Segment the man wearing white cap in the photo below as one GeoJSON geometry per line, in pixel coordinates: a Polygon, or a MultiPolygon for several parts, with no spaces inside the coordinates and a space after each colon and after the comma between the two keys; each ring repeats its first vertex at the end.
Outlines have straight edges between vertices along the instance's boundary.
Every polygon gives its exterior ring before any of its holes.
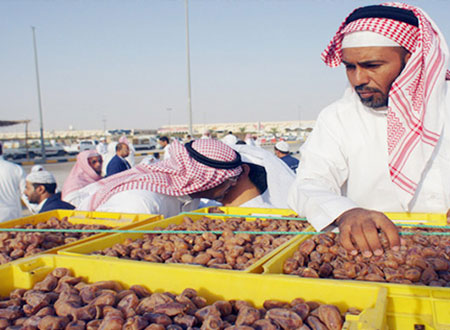
{"type": "Polygon", "coordinates": [[[286,141],[281,141],[277,143],[276,144],[274,148],[275,155],[283,161],[288,165],[290,169],[296,172],[297,169],[299,164],[299,160],[295,158],[290,155],[289,145],[286,141]]]}
{"type": "Polygon", "coordinates": [[[30,203],[38,204],[39,208],[39,213],[57,209],[74,209],[74,206],[61,200],[59,193],[55,193],[57,184],[53,174],[47,171],[43,170],[42,171],[32,172],[26,177],[26,184],[25,193],[30,203]]]}
{"type": "MultiPolygon", "coordinates": [[[[33,214],[35,214],[39,212],[39,207],[37,204],[33,204],[29,202],[28,198],[23,191],[22,196],[22,201],[30,212],[33,214]]],[[[30,172],[36,172],[45,170],[45,169],[42,165],[38,164],[32,166],[30,172]]],[[[25,177],[24,179],[24,190],[25,188],[25,177]]]]}
{"type": "Polygon", "coordinates": [[[20,201],[21,193],[25,186],[25,174],[21,166],[5,160],[2,155],[2,145],[0,142],[0,222],[6,221],[20,217],[22,210],[20,201]]]}
{"type": "Polygon", "coordinates": [[[302,148],[302,159],[296,181],[290,192],[289,203],[293,209],[306,216],[317,231],[333,223],[339,226],[341,243],[352,255],[357,255],[359,249],[365,257],[384,254],[378,236],[378,230],[386,233],[391,249],[398,250],[400,243],[397,227],[381,212],[413,212],[446,213],[450,205],[450,93],[448,93],[450,74],[448,70],[449,51],[446,43],[436,24],[419,8],[401,3],[391,3],[359,8],[353,11],[341,25],[327,48],[321,55],[327,66],[334,67],[344,63],[350,85],[343,97],[323,110],[318,117],[314,130],[302,148]]]}

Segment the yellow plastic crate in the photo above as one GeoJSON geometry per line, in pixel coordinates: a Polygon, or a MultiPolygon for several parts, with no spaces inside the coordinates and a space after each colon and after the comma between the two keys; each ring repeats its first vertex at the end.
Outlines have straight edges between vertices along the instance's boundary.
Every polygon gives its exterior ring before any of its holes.
{"type": "Polygon", "coordinates": [[[221,206],[217,207],[211,207],[201,208],[192,212],[199,213],[215,213],[213,212],[216,208],[228,215],[252,215],[264,217],[265,216],[285,216],[296,215],[295,211],[288,209],[266,208],[261,208],[239,207],[227,207],[221,206]]]}
{"type": "MultiPolygon", "coordinates": [[[[144,234],[140,233],[118,233],[82,244],[78,244],[75,246],[60,250],[57,254],[77,256],[83,255],[87,258],[99,259],[97,258],[117,259],[114,257],[94,255],[90,255],[92,252],[105,249],[105,248],[112,247],[114,244],[121,243],[127,238],[136,239],[143,237],[144,234]]],[[[165,228],[171,224],[180,224],[184,221],[184,217],[188,216],[194,221],[202,219],[205,215],[193,213],[188,215],[180,214],[180,215],[134,228],[136,230],[151,230],[157,227],[165,228]]],[[[289,240],[260,259],[251,266],[244,270],[242,272],[262,273],[263,270],[262,265],[270,259],[280,252],[298,238],[294,237],[289,240]]],[[[223,215],[208,215],[209,218],[225,220],[231,216],[223,215]]],[[[206,268],[198,265],[183,264],[175,264],[179,267],[206,268]]],[[[280,213],[271,215],[283,215],[292,214],[291,210],[289,214],[286,210],[279,210],[280,213]]],[[[142,261],[127,260],[127,262],[135,263],[142,261]]],[[[311,231],[312,227],[308,226],[304,231],[311,231]]],[[[247,218],[246,221],[253,221],[257,218],[247,218]]],[[[260,219],[264,219],[263,215],[260,219]]]]}
{"type": "Polygon", "coordinates": [[[433,287],[390,284],[379,283],[381,287],[385,287],[388,291],[387,312],[387,321],[390,329],[415,329],[414,326],[419,325],[424,326],[418,329],[450,330],[450,288],[441,288],[433,287]]]}
{"type": "MultiPolygon", "coordinates": [[[[45,222],[51,218],[55,217],[60,220],[65,217],[67,217],[69,222],[75,224],[87,224],[91,225],[96,224],[108,226],[117,229],[128,229],[163,219],[162,215],[142,214],[115,213],[103,212],[82,211],[70,210],[54,210],[0,223],[0,228],[12,228],[16,226],[21,226],[27,224],[35,225],[39,223],[45,222]]],[[[65,248],[89,241],[101,237],[108,235],[107,233],[99,233],[72,243],[59,246],[45,251],[46,254],[51,254],[63,248],[65,248]]]]}
{"type": "Polygon", "coordinates": [[[284,301],[290,301],[298,297],[311,301],[336,305],[343,313],[350,307],[354,307],[363,311],[360,315],[347,315],[344,325],[344,329],[387,329],[385,316],[386,302],[386,289],[381,287],[371,287],[357,283],[346,283],[336,286],[323,282],[277,275],[261,275],[221,270],[186,268],[150,263],[129,263],[120,261],[104,260],[99,259],[95,260],[65,256],[43,255],[13,262],[6,266],[0,266],[0,296],[7,296],[12,289],[21,288],[30,289],[36,282],[40,281],[55,268],[62,267],[71,269],[76,276],[80,276],[89,282],[109,280],[119,281],[126,289],[136,284],[145,286],[153,292],[162,292],[167,291],[177,294],[181,293],[185,288],[193,288],[210,303],[219,300],[245,300],[252,303],[256,308],[260,308],[265,300],[272,299],[284,301]]]}
{"type": "Polygon", "coordinates": [[[447,224],[447,218],[446,214],[428,213],[414,213],[386,212],[385,215],[394,222],[398,224],[417,224],[438,225],[442,226],[447,224]]]}
{"type": "MultiPolygon", "coordinates": [[[[450,288],[437,288],[422,286],[365,282],[361,281],[350,281],[321,279],[318,281],[330,281],[334,282],[336,286],[349,282],[356,282],[371,286],[381,286],[388,289],[387,320],[390,329],[414,329],[414,325],[424,325],[423,329],[450,330],[450,288]]],[[[396,223],[413,224],[446,225],[446,214],[406,213],[386,213],[387,216],[396,223]]],[[[301,238],[292,243],[276,256],[263,265],[264,274],[283,274],[283,263],[295,252],[300,244],[305,240],[312,236],[308,235],[301,238]]],[[[292,275],[283,275],[289,277],[297,277],[292,275]]]]}

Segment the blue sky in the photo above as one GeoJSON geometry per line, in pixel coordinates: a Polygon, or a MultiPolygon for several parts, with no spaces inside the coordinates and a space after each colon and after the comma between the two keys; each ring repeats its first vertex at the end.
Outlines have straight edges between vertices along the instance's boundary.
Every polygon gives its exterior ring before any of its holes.
{"type": "MultiPolygon", "coordinates": [[[[185,0],[0,0],[0,110],[2,119],[31,119],[30,130],[38,130],[39,122],[31,26],[36,27],[45,130],[66,129],[71,125],[76,129],[98,129],[103,127],[102,119],[106,118],[106,128],[156,128],[162,125],[188,123],[187,98],[185,21],[185,0]]],[[[321,62],[320,55],[344,18],[356,7],[376,3],[376,1],[334,0],[189,0],[193,122],[198,123],[315,119],[322,108],[341,96],[346,84],[345,74],[342,68],[330,69],[321,62]]],[[[422,7],[438,25],[446,38],[450,43],[450,0],[418,0],[407,2],[422,7]]],[[[2,128],[0,132],[24,130],[22,126],[2,128]]]]}

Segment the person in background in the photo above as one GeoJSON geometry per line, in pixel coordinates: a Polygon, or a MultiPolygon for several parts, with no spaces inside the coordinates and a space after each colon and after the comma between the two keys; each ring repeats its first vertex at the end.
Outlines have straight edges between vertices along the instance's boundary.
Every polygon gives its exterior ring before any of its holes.
{"type": "Polygon", "coordinates": [[[95,150],[87,150],[77,154],[77,160],[63,185],[62,194],[62,199],[67,202],[73,205],[77,205],[81,202],[78,198],[78,190],[92,183],[102,179],[101,172],[102,174],[102,156],[95,150]]]}
{"type": "Polygon", "coordinates": [[[359,251],[366,257],[383,255],[384,251],[379,239],[378,230],[385,234],[393,251],[400,249],[400,239],[397,228],[383,212],[409,212],[444,213],[449,209],[450,193],[450,73],[447,69],[449,62],[449,50],[444,38],[436,25],[422,9],[406,4],[391,3],[357,8],[346,18],[322,55],[324,62],[331,67],[344,64],[349,84],[342,98],[325,108],[319,115],[312,133],[301,149],[302,159],[296,181],[289,194],[289,205],[300,214],[305,215],[318,232],[331,224],[339,226],[341,245],[354,256],[359,251]]]}
{"type": "Polygon", "coordinates": [[[157,152],[151,153],[153,154],[148,155],[141,160],[140,164],[144,164],[149,165],[156,163],[159,161],[160,161],[160,154],[157,152]]]}
{"type": "Polygon", "coordinates": [[[123,136],[119,138],[119,142],[127,144],[127,145],[129,149],[129,154],[125,159],[127,160],[131,167],[134,167],[135,165],[135,149],[131,141],[129,141],[127,137],[124,134],[123,136]]]}
{"type": "Polygon", "coordinates": [[[127,160],[125,159],[129,154],[129,149],[127,144],[119,142],[116,146],[115,151],[116,149],[116,155],[112,158],[107,166],[106,171],[106,177],[119,173],[126,170],[130,169],[131,167],[127,160]]]}
{"type": "Polygon", "coordinates": [[[107,151],[106,155],[102,155],[103,160],[102,171],[102,175],[105,176],[106,176],[107,168],[108,165],[111,160],[116,154],[116,147],[118,143],[117,141],[112,141],[108,143],[107,147],[107,151]]]}
{"type": "Polygon", "coordinates": [[[299,160],[295,158],[290,155],[290,151],[289,144],[284,141],[280,141],[275,145],[274,149],[275,155],[287,164],[291,170],[295,173],[297,169],[299,164],[299,160]]]}
{"type": "Polygon", "coordinates": [[[238,140],[236,136],[234,135],[232,131],[229,131],[227,135],[226,135],[222,138],[222,142],[223,142],[228,145],[231,146],[235,145],[238,140]]]}
{"type": "Polygon", "coordinates": [[[104,156],[108,153],[108,146],[106,142],[106,138],[105,137],[101,137],[97,146],[96,147],[97,152],[103,157],[104,156]]]}
{"type": "Polygon", "coordinates": [[[158,140],[158,142],[163,150],[164,154],[164,158],[162,159],[166,160],[170,158],[170,151],[169,153],[170,147],[170,143],[169,138],[165,136],[161,136],[158,140]]]}
{"type": "Polygon", "coordinates": [[[252,134],[248,133],[247,133],[245,137],[245,140],[244,140],[247,145],[252,146],[256,146],[255,140],[253,138],[252,134]]]}
{"type": "Polygon", "coordinates": [[[212,133],[210,129],[205,129],[202,136],[201,135],[201,139],[207,139],[212,138],[212,133]]]}
{"type": "Polygon", "coordinates": [[[57,209],[67,209],[69,210],[74,209],[74,206],[60,199],[60,193],[55,193],[57,184],[53,174],[44,170],[42,171],[32,172],[27,175],[25,193],[30,203],[38,204],[39,212],[40,213],[57,209]]]}
{"type": "Polygon", "coordinates": [[[18,218],[21,216],[22,212],[21,201],[20,203],[22,191],[25,189],[25,173],[21,166],[5,160],[3,154],[2,144],[0,142],[0,222],[18,218]]]}
{"type": "Polygon", "coordinates": [[[169,160],[164,160],[152,165],[141,164],[130,170],[101,180],[82,189],[85,194],[85,198],[77,209],[94,211],[136,213],[161,214],[167,217],[177,215],[181,212],[198,209],[200,197],[215,200],[221,200],[227,192],[236,182],[238,177],[242,171],[240,155],[222,142],[212,139],[199,139],[183,145],[176,141],[172,141],[170,150],[171,156],[169,160]]]}

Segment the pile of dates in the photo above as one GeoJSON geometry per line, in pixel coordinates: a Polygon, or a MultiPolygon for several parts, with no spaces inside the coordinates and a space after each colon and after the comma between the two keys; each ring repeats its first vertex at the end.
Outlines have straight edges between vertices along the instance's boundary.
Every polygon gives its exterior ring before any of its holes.
{"type": "MultiPolygon", "coordinates": [[[[50,330],[55,329],[78,330],[166,330],[248,330],[341,329],[344,319],[335,305],[322,305],[316,302],[308,301],[298,298],[289,303],[272,300],[265,301],[262,308],[257,309],[247,302],[239,300],[225,301],[216,301],[211,305],[193,289],[187,288],[179,296],[168,292],[160,293],[153,293],[141,285],[134,285],[125,290],[120,283],[113,281],[102,281],[89,284],[83,281],[81,277],[74,277],[70,270],[63,268],[56,268],[30,290],[16,289],[10,293],[9,297],[0,300],[0,329],[50,330]]],[[[346,313],[359,314],[357,309],[349,309],[346,313]]]]}
{"type": "Polygon", "coordinates": [[[379,237],[384,250],[384,255],[366,258],[360,253],[353,256],[348,251],[338,244],[339,236],[334,233],[321,234],[306,240],[300,244],[297,251],[284,262],[283,273],[297,275],[303,277],[345,279],[422,285],[446,287],[450,287],[450,236],[436,235],[430,236],[420,235],[425,232],[444,232],[444,229],[417,229],[405,227],[399,230],[403,232],[414,232],[411,236],[402,235],[400,251],[391,250],[385,233],[379,233],[379,237]]]}
{"type": "Polygon", "coordinates": [[[92,253],[128,259],[162,263],[184,263],[201,265],[214,268],[244,270],[268,253],[294,237],[292,235],[246,234],[234,234],[233,231],[280,231],[284,232],[304,230],[308,226],[307,222],[275,219],[247,221],[242,218],[231,218],[226,221],[219,219],[204,218],[194,222],[191,218],[185,217],[183,223],[179,225],[172,224],[165,228],[155,228],[155,230],[218,231],[223,231],[222,235],[209,232],[201,234],[146,234],[139,240],[126,239],[122,244],[118,244],[100,251],[92,253]]]}
{"type": "MultiPolygon", "coordinates": [[[[84,238],[96,234],[94,233],[66,232],[68,233],[48,232],[0,232],[0,264],[4,264],[17,259],[33,255],[55,247],[74,242],[84,238]]],[[[16,226],[13,228],[38,229],[108,229],[111,227],[100,225],[73,224],[67,221],[67,216],[60,220],[53,217],[46,221],[35,225],[29,224],[16,226]]]]}

